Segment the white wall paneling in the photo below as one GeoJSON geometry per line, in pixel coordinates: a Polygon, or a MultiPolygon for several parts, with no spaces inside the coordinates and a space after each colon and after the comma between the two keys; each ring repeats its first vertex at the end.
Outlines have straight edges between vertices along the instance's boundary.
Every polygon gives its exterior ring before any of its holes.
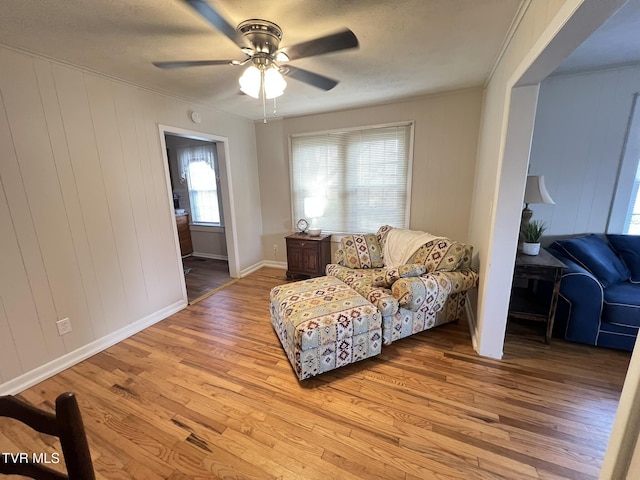
{"type": "MultiPolygon", "coordinates": [[[[0,46],[0,147],[3,153],[0,163],[0,257],[0,394],[12,393],[67,366],[124,335],[129,335],[186,305],[179,254],[174,239],[174,217],[158,130],[159,123],[190,127],[187,113],[193,105],[75,68],[0,46]],[[62,337],[57,334],[56,320],[71,317],[72,332],[62,337]]],[[[260,235],[261,225],[253,122],[199,107],[204,122],[198,128],[229,138],[229,150],[238,174],[235,186],[243,192],[234,209],[251,224],[243,227],[237,255],[244,269],[261,261],[260,235]]]]}
{"type": "MultiPolygon", "coordinates": [[[[4,190],[3,200],[2,238],[1,248],[3,259],[0,293],[8,324],[22,368],[31,369],[54,356],[64,353],[65,349],[62,339],[58,337],[55,322],[57,318],[56,306],[51,289],[51,281],[68,279],[64,271],[59,270],[65,259],[73,265],[67,246],[70,240],[67,228],[56,223],[65,217],[59,213],[63,206],[52,151],[47,137],[38,137],[38,132],[47,131],[33,65],[30,59],[5,51],[0,51],[0,63],[12,66],[0,71],[0,90],[3,102],[3,111],[0,117],[0,144],[3,154],[0,164],[0,177],[4,190]],[[40,238],[61,243],[62,263],[40,245],[40,238]],[[41,171],[33,164],[40,160],[41,171]],[[29,198],[34,192],[38,194],[36,198],[29,198]],[[49,320],[42,322],[43,317],[49,320]]],[[[82,332],[83,326],[78,324],[78,329],[82,332]]],[[[59,302],[58,308],[64,308],[59,302]]]]}
{"type": "MultiPolygon", "coordinates": [[[[619,207],[625,214],[637,163],[637,156],[622,166],[623,153],[635,97],[640,88],[640,66],[631,67],[617,68],[549,78],[541,84],[540,97],[534,132],[530,164],[532,174],[543,174],[555,205],[531,205],[535,218],[545,221],[549,227],[546,233],[550,237],[585,233],[606,233],[618,185],[626,180],[626,204],[619,207]]],[[[612,231],[621,232],[623,219],[612,226],[612,231]]],[[[637,132],[628,132],[633,139],[638,137],[637,132]]],[[[630,154],[637,153],[637,147],[630,150],[630,154]]],[[[620,197],[617,202],[625,203],[620,197]]]]}

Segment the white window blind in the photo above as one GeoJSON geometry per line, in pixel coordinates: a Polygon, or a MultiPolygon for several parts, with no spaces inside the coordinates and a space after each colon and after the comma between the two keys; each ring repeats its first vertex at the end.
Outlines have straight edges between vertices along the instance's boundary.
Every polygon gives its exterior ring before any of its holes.
{"type": "Polygon", "coordinates": [[[405,123],[357,129],[296,135],[291,137],[291,150],[292,194],[294,222],[303,217],[313,225],[331,232],[374,232],[382,225],[388,224],[400,228],[408,227],[410,182],[412,123],[405,123]]]}

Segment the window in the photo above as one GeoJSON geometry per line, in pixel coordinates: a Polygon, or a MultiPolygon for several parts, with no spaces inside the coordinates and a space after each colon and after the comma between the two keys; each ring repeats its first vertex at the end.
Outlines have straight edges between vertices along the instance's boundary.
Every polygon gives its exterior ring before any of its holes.
{"type": "Polygon", "coordinates": [[[408,227],[410,183],[410,156],[412,132],[412,123],[397,124],[348,130],[295,135],[291,137],[291,158],[293,217],[294,224],[299,218],[306,218],[311,224],[331,232],[375,232],[381,225],[389,224],[402,229],[408,227]]]}
{"type": "Polygon", "coordinates": [[[177,148],[180,168],[181,181],[188,185],[192,223],[221,225],[220,193],[217,159],[215,151],[215,144],[197,146],[183,147],[177,148]]]}
{"type": "Polygon", "coordinates": [[[640,94],[634,94],[633,101],[626,136],[624,143],[612,202],[607,227],[607,233],[640,235],[640,101],[638,101],[640,94]]]}
{"type": "Polygon", "coordinates": [[[623,234],[640,235],[640,164],[639,162],[632,189],[632,193],[627,215],[625,222],[623,234]]]}

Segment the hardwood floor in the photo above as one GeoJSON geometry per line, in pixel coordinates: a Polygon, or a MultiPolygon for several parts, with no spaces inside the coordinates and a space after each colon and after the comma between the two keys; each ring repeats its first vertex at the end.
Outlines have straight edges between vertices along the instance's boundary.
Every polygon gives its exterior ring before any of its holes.
{"type": "MultiPolygon", "coordinates": [[[[231,285],[196,304],[20,394],[35,405],[51,407],[56,395],[69,389],[77,393],[99,479],[336,479],[589,479],[598,477],[630,355],[626,353],[555,341],[546,346],[537,332],[509,332],[502,362],[480,357],[471,348],[470,334],[464,322],[437,327],[384,347],[381,355],[298,383],[269,321],[269,288],[285,282],[285,271],[265,268],[231,285]]],[[[36,451],[60,452],[48,438],[22,432],[11,420],[0,419],[0,452],[21,452],[37,441],[36,451]]]]}
{"type": "Polygon", "coordinates": [[[185,280],[189,305],[190,304],[196,303],[216,289],[221,287],[232,280],[229,274],[228,262],[224,260],[213,259],[201,257],[189,256],[182,259],[185,276],[185,280]]]}

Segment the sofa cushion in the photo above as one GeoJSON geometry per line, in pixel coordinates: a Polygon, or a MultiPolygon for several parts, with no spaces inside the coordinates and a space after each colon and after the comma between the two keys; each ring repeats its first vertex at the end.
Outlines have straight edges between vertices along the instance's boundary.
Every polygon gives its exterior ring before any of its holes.
{"type": "Polygon", "coordinates": [[[604,291],[604,298],[602,320],[608,323],[627,326],[640,327],[640,285],[635,284],[628,282],[622,282],[609,285],[604,291]]]}
{"type": "Polygon", "coordinates": [[[385,269],[383,275],[374,277],[373,281],[375,287],[381,287],[390,288],[393,283],[401,278],[417,277],[427,272],[425,265],[415,264],[406,264],[393,268],[385,269]]]}
{"type": "Polygon", "coordinates": [[[392,315],[398,311],[398,302],[393,296],[391,290],[383,287],[374,286],[385,274],[385,269],[381,268],[371,269],[353,269],[337,264],[329,264],[327,267],[327,275],[335,277],[351,287],[370,302],[376,306],[382,315],[392,315]]]}
{"type": "Polygon", "coordinates": [[[636,235],[608,234],[607,239],[614,249],[620,256],[630,271],[630,281],[634,283],[640,283],[640,236],[636,235]]]}
{"type": "Polygon", "coordinates": [[[413,263],[425,265],[427,272],[442,271],[450,272],[458,269],[463,258],[466,252],[465,245],[451,240],[447,238],[441,237],[432,240],[426,243],[413,254],[410,259],[410,263],[413,263]]]}
{"type": "Polygon", "coordinates": [[[344,261],[346,267],[357,269],[364,268],[383,268],[382,253],[378,239],[375,234],[355,234],[343,237],[341,241],[341,247],[344,252],[344,261]]]}
{"type": "Polygon", "coordinates": [[[604,287],[622,281],[627,281],[630,277],[630,272],[626,265],[622,262],[608,243],[597,235],[591,234],[585,236],[564,240],[559,240],[555,242],[558,247],[564,251],[569,258],[585,268],[591,273],[601,282],[604,287]]]}
{"type": "Polygon", "coordinates": [[[385,245],[387,236],[389,231],[395,228],[389,225],[384,225],[379,228],[376,234],[376,236],[378,240],[382,252],[384,252],[385,245]]]}

